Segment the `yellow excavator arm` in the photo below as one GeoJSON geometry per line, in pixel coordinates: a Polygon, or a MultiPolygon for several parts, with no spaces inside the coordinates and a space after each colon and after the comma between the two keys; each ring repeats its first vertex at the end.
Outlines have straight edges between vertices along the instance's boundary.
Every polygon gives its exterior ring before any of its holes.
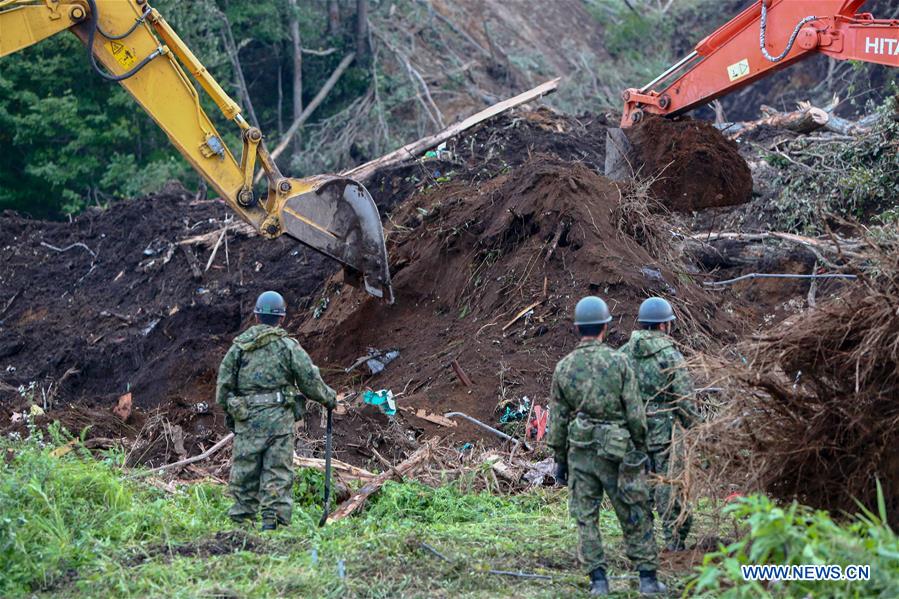
{"type": "Polygon", "coordinates": [[[364,287],[371,294],[393,302],[393,292],[379,211],[363,185],[344,177],[325,175],[302,179],[284,177],[266,149],[262,132],[242,118],[240,107],[231,99],[158,11],[145,0],[0,0],[0,58],[68,29],[85,43],[89,60],[100,77],[119,82],[166,133],[172,143],[238,215],[269,239],[285,233],[341,263],[349,275],[347,281],[364,287]],[[239,127],[243,144],[241,159],[237,161],[202,108],[200,98],[186,72],[190,73],[227,118],[239,127]],[[268,180],[265,198],[255,197],[252,180],[258,163],[268,180]]]}

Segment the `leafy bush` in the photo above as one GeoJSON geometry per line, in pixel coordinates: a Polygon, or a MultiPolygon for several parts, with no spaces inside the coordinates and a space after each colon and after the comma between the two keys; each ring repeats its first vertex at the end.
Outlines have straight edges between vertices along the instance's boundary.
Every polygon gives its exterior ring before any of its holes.
{"type": "Polygon", "coordinates": [[[784,597],[899,597],[899,538],[885,523],[887,514],[881,491],[879,515],[864,510],[847,524],[837,524],[826,511],[815,511],[795,503],[787,507],[781,507],[765,496],[758,495],[742,498],[724,511],[747,523],[750,531],[744,538],[707,555],[698,575],[688,584],[687,591],[699,595],[731,598],[784,597]],[[774,584],[743,580],[740,566],[749,564],[794,565],[870,565],[870,581],[793,581],[774,584]]]}

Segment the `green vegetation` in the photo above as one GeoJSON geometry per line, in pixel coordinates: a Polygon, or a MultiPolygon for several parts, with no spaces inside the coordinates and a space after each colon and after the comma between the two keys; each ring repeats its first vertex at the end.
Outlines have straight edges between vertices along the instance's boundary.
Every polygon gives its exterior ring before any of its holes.
{"type": "MultiPolygon", "coordinates": [[[[98,461],[78,444],[65,456],[52,453],[68,441],[68,435],[52,426],[45,438],[37,430],[28,440],[0,439],[0,596],[173,597],[222,596],[396,597],[401,596],[476,596],[567,597],[584,596],[587,580],[576,564],[576,529],[567,514],[565,490],[546,489],[509,497],[462,491],[466,483],[431,488],[415,482],[388,483],[361,514],[318,529],[322,475],[316,471],[301,470],[294,491],[296,509],[292,526],[266,535],[257,529],[236,527],[225,516],[229,501],[221,485],[195,484],[167,490],[121,472],[122,453],[110,452],[98,461]],[[530,580],[487,573],[491,569],[552,575],[552,580],[530,580]],[[429,551],[422,542],[443,555],[446,560],[429,551]]],[[[786,587],[787,596],[837,592],[847,596],[891,596],[889,584],[896,584],[899,552],[896,536],[868,512],[846,527],[835,524],[827,514],[796,506],[781,508],[763,497],[750,497],[729,508],[725,523],[730,530],[733,518],[748,525],[748,536],[709,556],[699,576],[691,576],[687,561],[679,571],[662,570],[662,577],[676,591],[685,588],[703,595],[758,596],[759,587],[740,583],[739,563],[805,563],[872,564],[872,583],[786,587]]],[[[631,576],[613,511],[604,508],[600,515],[613,577],[631,576]]],[[[700,536],[709,536],[723,524],[710,505],[699,508],[696,527],[700,536]]],[[[613,578],[613,589],[627,595],[633,579],[613,578]]]]}
{"type": "MultiPolygon", "coordinates": [[[[72,34],[63,33],[2,59],[0,70],[0,147],[4,148],[0,169],[0,209],[17,209],[38,217],[55,217],[76,213],[90,205],[106,206],[112,200],[158,191],[169,180],[178,179],[192,188],[200,179],[146,113],[140,109],[120,85],[103,80],[91,70],[83,44],[72,34]]],[[[229,26],[239,50],[255,112],[264,131],[274,140],[290,125],[292,112],[292,64],[289,3],[285,0],[260,0],[252,2],[157,0],[153,3],[173,26],[251,118],[237,86],[233,64],[225,51],[224,36],[229,26]],[[285,91],[279,99],[278,81],[285,91]]],[[[303,55],[303,102],[309,102],[346,53],[354,49],[351,17],[337,36],[326,33],[324,3],[298,2],[300,34],[305,48],[335,48],[327,56],[303,55]]],[[[326,119],[364,93],[368,85],[367,71],[352,66],[341,78],[315,116],[326,119]]],[[[201,93],[204,109],[214,119],[227,144],[239,155],[240,147],[235,126],[224,121],[215,105],[201,93]]]]}
{"type": "MultiPolygon", "coordinates": [[[[46,444],[38,433],[26,441],[0,439],[0,576],[0,596],[11,597],[35,593],[51,596],[144,596],[191,597],[220,594],[227,596],[348,596],[503,595],[555,597],[573,595],[586,581],[575,565],[575,530],[568,517],[563,491],[536,492],[516,497],[498,497],[481,493],[464,493],[451,485],[434,489],[415,483],[388,483],[363,514],[319,529],[321,473],[303,470],[295,487],[296,510],[292,527],[264,537],[259,530],[235,528],[225,515],[229,502],[221,485],[193,484],[171,493],[121,474],[122,455],[112,454],[100,462],[78,448],[58,458],[50,452],[67,438],[54,428],[46,444]],[[490,568],[547,573],[556,581],[528,581],[485,573],[490,568]],[[449,564],[425,550],[419,543],[425,542],[455,562],[449,564]],[[338,576],[338,561],[345,563],[345,579],[338,576]]],[[[613,514],[607,510],[603,515],[616,563],[623,563],[613,514]]]]}
{"type": "Polygon", "coordinates": [[[773,151],[766,156],[767,162],[776,169],[776,177],[771,187],[780,191],[774,200],[775,226],[780,229],[819,233],[825,215],[830,214],[866,221],[873,219],[888,224],[896,220],[896,198],[899,193],[899,155],[896,150],[899,139],[899,121],[895,117],[897,109],[896,100],[891,99],[877,109],[878,119],[869,133],[851,140],[839,137],[831,140],[809,139],[808,135],[784,144],[782,151],[773,151]]]}
{"type": "Polygon", "coordinates": [[[744,538],[706,556],[702,572],[686,587],[692,592],[726,598],[791,597],[800,598],[825,596],[834,598],[865,597],[899,597],[899,538],[885,523],[887,515],[881,492],[878,515],[864,509],[848,525],[837,524],[827,512],[814,510],[795,504],[785,507],[779,506],[764,496],[747,496],[724,511],[749,525],[749,532],[744,538]],[[865,582],[789,582],[776,587],[756,582],[743,582],[740,566],[745,564],[810,565],[870,565],[870,580],[865,582]]]}

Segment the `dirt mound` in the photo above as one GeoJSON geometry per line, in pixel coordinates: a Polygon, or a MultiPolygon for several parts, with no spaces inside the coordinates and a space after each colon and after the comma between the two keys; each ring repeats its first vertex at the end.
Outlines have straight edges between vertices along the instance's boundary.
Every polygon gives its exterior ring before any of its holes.
{"type": "Polygon", "coordinates": [[[247,321],[257,294],[270,287],[282,290],[295,316],[303,313],[310,295],[336,267],[324,258],[287,239],[265,241],[233,222],[230,210],[220,200],[198,200],[177,186],[155,196],[115,204],[106,211],[89,211],[70,223],[35,221],[8,213],[0,217],[0,396],[0,428],[7,424],[13,410],[25,402],[16,388],[20,387],[39,404],[59,405],[48,412],[70,425],[94,423],[96,436],[133,436],[133,422],[113,430],[101,413],[89,418],[78,412],[71,423],[66,403],[75,402],[82,409],[98,408],[103,414],[129,388],[139,413],[165,404],[190,433],[189,446],[223,428],[222,419],[210,410],[217,367],[226,346],[247,321]],[[211,262],[212,249],[227,226],[227,232],[211,262]]]}
{"type": "MultiPolygon", "coordinates": [[[[427,430],[438,427],[412,414],[419,408],[435,414],[458,410],[493,424],[506,405],[516,407],[525,397],[545,407],[554,364],[577,343],[570,321],[574,305],[581,296],[593,293],[606,298],[617,317],[611,333],[612,344],[621,344],[632,327],[637,305],[649,294],[676,296],[678,302],[721,328],[712,334],[724,337],[729,317],[717,313],[716,303],[694,284],[681,281],[634,240],[619,233],[614,216],[621,197],[618,187],[585,166],[537,155],[518,168],[476,186],[453,181],[433,186],[400,207],[392,216],[388,238],[397,302],[390,306],[347,288],[331,293],[329,306],[321,318],[307,320],[300,329],[308,350],[332,372],[341,372],[371,348],[400,350],[400,356],[380,374],[372,376],[362,366],[345,377],[356,388],[389,388],[396,394],[399,407],[412,410],[400,414],[414,427],[427,430]]],[[[463,423],[454,429],[470,436],[472,429],[463,423]]]]}
{"type": "Polygon", "coordinates": [[[635,148],[641,176],[657,178],[651,189],[670,209],[685,212],[706,208],[728,206],[745,203],[751,199],[753,184],[750,168],[739,153],[737,144],[726,138],[708,122],[692,120],[688,118],[668,119],[650,115],[631,130],[629,138],[635,148]]]}
{"type": "MultiPolygon", "coordinates": [[[[10,424],[10,416],[30,401],[50,406],[47,416],[34,419],[41,426],[57,418],[74,433],[91,424],[91,437],[141,439],[133,448],[140,460],[152,463],[174,459],[172,440],[183,432],[185,451],[194,454],[224,433],[223,415],[212,404],[218,363],[232,339],[247,323],[257,293],[275,287],[288,299],[290,319],[286,326],[310,349],[331,384],[358,390],[367,387],[393,389],[402,407],[423,407],[434,414],[459,409],[490,422],[497,407],[527,397],[544,405],[553,365],[575,342],[569,319],[575,301],[587,292],[605,296],[621,319],[611,333],[612,343],[621,343],[630,329],[637,303],[650,293],[672,295],[714,337],[724,337],[731,324],[706,294],[654,257],[642,237],[622,234],[621,199],[628,193],[597,174],[604,161],[605,119],[576,118],[541,109],[504,114],[454,140],[440,160],[425,160],[379,172],[368,185],[385,219],[398,302],[388,307],[336,282],[322,291],[322,285],[337,269],[336,264],[288,239],[264,241],[239,224],[221,201],[196,198],[175,186],[156,196],[114,204],[109,210],[87,212],[70,223],[42,222],[7,213],[0,217],[0,428],[26,433],[25,423],[10,424]],[[401,350],[401,356],[377,377],[342,372],[370,347],[401,350]],[[132,392],[136,413],[124,424],[108,414],[119,394],[132,392]],[[459,383],[452,361],[472,385],[459,383]],[[324,307],[324,318],[311,318],[324,307]]],[[[334,429],[343,460],[371,445],[389,457],[400,457],[420,431],[439,426],[404,412],[399,420],[388,420],[376,407],[356,407],[334,429]]],[[[492,437],[480,430],[460,425],[466,441],[492,437]]],[[[319,436],[319,424],[314,416],[305,423],[308,436],[319,436]]]]}

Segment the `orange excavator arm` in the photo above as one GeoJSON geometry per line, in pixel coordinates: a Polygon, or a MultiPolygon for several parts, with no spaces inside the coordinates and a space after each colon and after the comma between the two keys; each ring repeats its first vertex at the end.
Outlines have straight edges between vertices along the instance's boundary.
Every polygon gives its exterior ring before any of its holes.
{"type": "Polygon", "coordinates": [[[858,12],[866,0],[760,0],[700,42],[692,52],[642,88],[625,90],[623,97],[625,102],[621,126],[626,128],[640,121],[646,113],[675,116],[712,101],[810,56],[819,53],[841,60],[855,60],[899,67],[899,19],[875,19],[871,14],[858,12]]]}

